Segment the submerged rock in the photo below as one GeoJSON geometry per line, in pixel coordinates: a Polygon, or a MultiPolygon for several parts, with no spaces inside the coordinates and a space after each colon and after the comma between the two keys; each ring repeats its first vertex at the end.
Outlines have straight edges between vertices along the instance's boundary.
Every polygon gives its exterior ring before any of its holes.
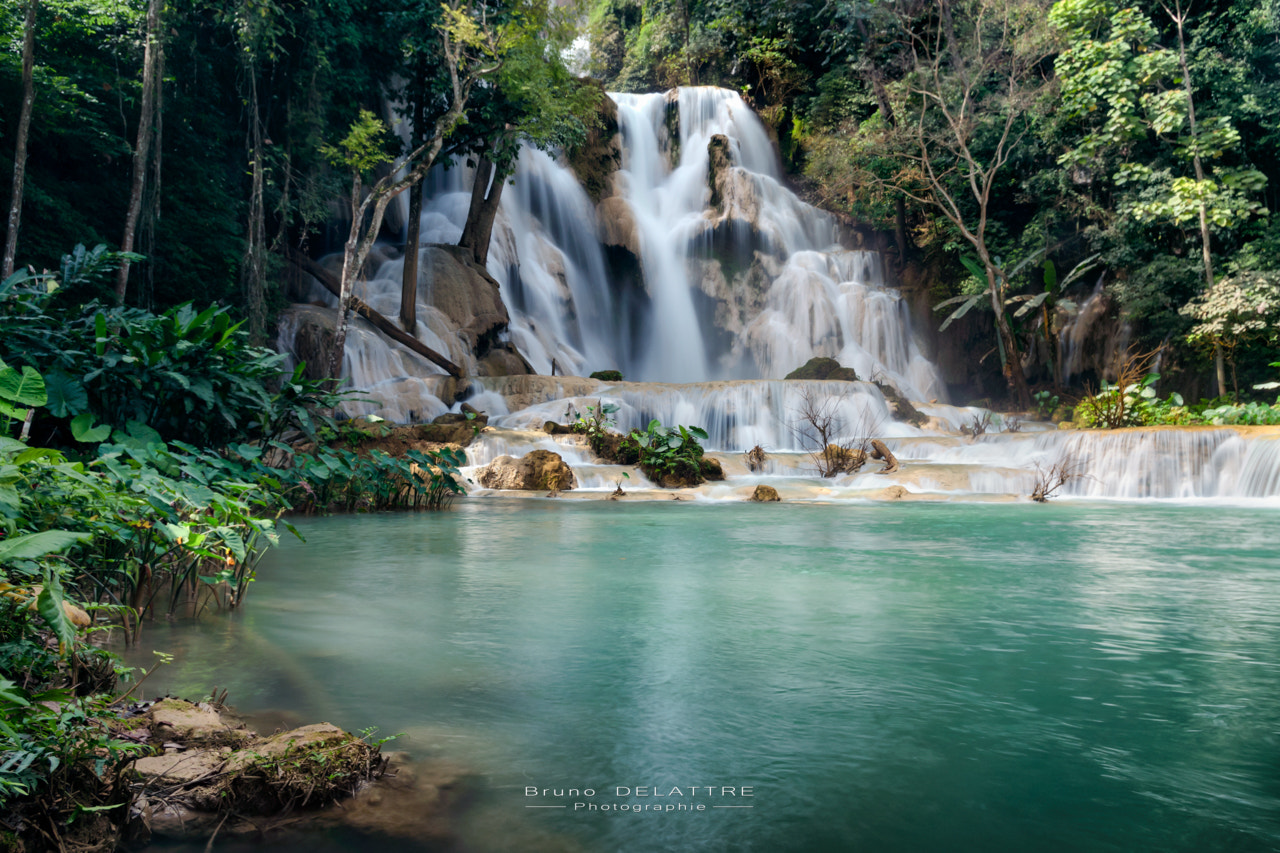
{"type": "Polygon", "coordinates": [[[477,481],[484,487],[490,489],[535,491],[568,490],[576,487],[576,478],[572,470],[559,454],[546,450],[535,450],[518,459],[508,456],[501,456],[476,472],[477,481]]]}
{"type": "Polygon", "coordinates": [[[760,502],[779,502],[781,499],[778,492],[774,487],[761,484],[756,486],[750,498],[751,501],[760,502]]]}

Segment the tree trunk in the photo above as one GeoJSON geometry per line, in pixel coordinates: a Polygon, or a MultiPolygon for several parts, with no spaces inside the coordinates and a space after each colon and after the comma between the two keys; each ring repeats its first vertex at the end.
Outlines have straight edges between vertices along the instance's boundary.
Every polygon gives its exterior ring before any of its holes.
{"type": "Polygon", "coordinates": [[[487,158],[481,157],[476,172],[466,225],[458,245],[471,250],[474,259],[482,267],[486,266],[493,227],[507,175],[506,170],[496,168],[487,158]]]}
{"type": "Polygon", "coordinates": [[[22,58],[22,74],[23,96],[17,132],[11,200],[0,281],[8,277],[14,272],[18,229],[20,224],[25,178],[25,170],[30,122],[34,99],[33,71],[35,26],[38,0],[29,0],[25,19],[22,58]]]}
{"type": "Polygon", "coordinates": [[[1023,373],[1021,357],[1017,342],[1004,308],[1003,290],[999,285],[999,277],[995,272],[990,260],[984,251],[980,253],[987,271],[989,290],[998,333],[1003,350],[1003,368],[1007,381],[1019,407],[1028,410],[1032,402],[1029,390],[1023,373]]]}
{"type": "MultiPolygon", "coordinates": [[[[402,290],[400,308],[400,322],[406,332],[413,336],[416,326],[416,310],[422,193],[422,188],[416,186],[411,190],[402,279],[402,290]]],[[[425,124],[426,83],[424,62],[420,59],[417,67],[415,100],[411,135],[412,147],[417,146],[425,124]]]]}
{"type": "MultiPolygon", "coordinates": [[[[142,203],[142,197],[152,140],[155,103],[157,53],[156,48],[161,35],[159,24],[161,0],[148,0],[146,43],[144,54],[141,109],[133,162],[133,173],[130,196],[120,251],[127,253],[133,251],[136,230],[142,203]]],[[[126,295],[130,263],[125,258],[120,265],[115,292],[116,304],[123,304],[126,295]]]]}
{"type": "Polygon", "coordinates": [[[246,52],[245,65],[250,87],[249,126],[246,143],[251,175],[251,186],[246,239],[241,272],[242,289],[244,293],[250,338],[256,345],[264,343],[266,315],[265,302],[266,250],[264,143],[255,65],[246,52]]]}
{"type": "MultiPolygon", "coordinates": [[[[1197,140],[1197,125],[1191,79],[1186,54],[1184,32],[1185,15],[1179,1],[1176,5],[1176,13],[1170,13],[1177,26],[1179,55],[1183,83],[1185,90],[1190,133],[1193,143],[1197,140]]],[[[1207,290],[1212,288],[1214,283],[1210,236],[1206,206],[1202,199],[1198,211],[1203,265],[1207,290]]],[[[1220,344],[1215,344],[1214,357],[1218,396],[1226,396],[1226,382],[1223,352],[1220,344]]],[[[1193,146],[1193,164],[1197,182],[1204,182],[1204,172],[1202,162],[1197,149],[1193,146]]]]}
{"type": "Polygon", "coordinates": [[[422,197],[422,187],[414,187],[411,193],[408,224],[404,257],[400,311],[400,323],[409,334],[414,334],[416,326],[416,306],[419,259],[420,251],[420,224],[422,197]]]}
{"type": "MultiPolygon", "coordinates": [[[[357,297],[352,296],[350,300],[352,310],[370,321],[370,323],[389,337],[441,367],[452,376],[460,378],[462,374],[461,368],[445,356],[433,350],[400,329],[389,319],[369,306],[357,297]]],[[[323,286],[336,296],[341,296],[341,283],[330,272],[313,261],[304,254],[290,251],[288,255],[289,260],[300,270],[311,275],[323,286]]]]}

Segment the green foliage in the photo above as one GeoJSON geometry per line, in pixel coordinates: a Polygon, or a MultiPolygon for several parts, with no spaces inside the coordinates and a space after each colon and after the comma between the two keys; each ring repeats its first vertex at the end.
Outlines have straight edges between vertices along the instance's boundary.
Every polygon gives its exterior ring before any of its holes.
{"type": "MultiPolygon", "coordinates": [[[[305,379],[301,365],[290,374],[282,374],[283,355],[250,344],[248,336],[226,308],[214,305],[199,311],[188,302],[156,315],[139,309],[108,307],[92,302],[76,313],[60,310],[53,303],[56,294],[40,286],[13,290],[0,311],[0,356],[27,362],[22,369],[0,367],[0,396],[9,386],[36,401],[35,378],[42,374],[46,399],[20,405],[47,405],[48,415],[69,421],[73,438],[83,442],[105,441],[110,429],[126,429],[130,422],[145,424],[163,439],[215,446],[249,438],[269,440],[295,428],[310,434],[318,428],[317,413],[331,407],[341,398],[326,391],[321,383],[305,379]]],[[[12,400],[0,415],[17,413],[12,400]]]]}
{"type": "Polygon", "coordinates": [[[659,477],[667,475],[690,477],[697,481],[701,481],[701,464],[703,449],[699,441],[708,439],[707,431],[695,426],[664,427],[657,419],[652,419],[644,432],[634,429],[630,435],[640,448],[639,466],[649,475],[656,473],[659,477]]]}
{"type": "Polygon", "coordinates": [[[571,425],[574,431],[587,436],[589,442],[611,431],[617,424],[609,417],[619,411],[620,407],[618,403],[604,403],[599,400],[596,406],[587,406],[586,415],[578,414],[575,423],[571,425]]]}
{"type": "Polygon", "coordinates": [[[342,167],[360,175],[367,175],[379,166],[392,160],[386,149],[386,125],[368,110],[360,110],[356,119],[352,121],[347,135],[335,146],[325,143],[320,146],[319,151],[332,165],[342,167]]]}
{"type": "Polygon", "coordinates": [[[1113,429],[1131,426],[1162,425],[1183,425],[1203,422],[1201,418],[1185,406],[1182,396],[1176,392],[1161,400],[1154,386],[1160,377],[1158,373],[1148,373],[1138,381],[1123,386],[1103,382],[1099,391],[1084,398],[1075,406],[1074,421],[1081,426],[1113,429]]]}
{"type": "Polygon", "coordinates": [[[1048,418],[1057,410],[1059,403],[1059,397],[1046,390],[1041,390],[1033,394],[1032,397],[1037,409],[1037,417],[1043,420],[1048,418]]]}
{"type": "Polygon", "coordinates": [[[1229,404],[1207,409],[1202,413],[1206,422],[1221,425],[1280,425],[1280,398],[1273,404],[1251,402],[1244,404],[1229,404]]]}

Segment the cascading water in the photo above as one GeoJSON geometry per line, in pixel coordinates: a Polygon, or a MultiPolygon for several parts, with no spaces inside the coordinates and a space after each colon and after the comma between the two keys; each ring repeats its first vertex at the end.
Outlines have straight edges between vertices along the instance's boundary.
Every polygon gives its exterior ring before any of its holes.
{"type": "MultiPolygon", "coordinates": [[[[689,87],[664,94],[616,95],[623,167],[613,176],[613,196],[594,206],[570,169],[541,151],[522,151],[495,223],[488,266],[511,316],[507,336],[541,377],[484,378],[471,384],[471,399],[500,431],[468,449],[472,465],[542,446],[565,454],[586,488],[612,489],[621,473],[596,463],[584,446],[531,433],[548,420],[564,422],[602,401],[619,405],[613,419],[620,430],[643,429],[649,420],[702,426],[737,478],[813,482],[812,444],[805,436],[805,407],[814,404],[835,418],[839,442],[856,444],[881,437],[907,465],[889,478],[865,470],[832,478],[800,494],[856,496],[895,483],[914,493],[1027,495],[1042,472],[1065,460],[1075,475],[1060,491],[1069,496],[1125,498],[1280,497],[1280,436],[1224,430],[1081,433],[1043,429],[1019,433],[999,420],[979,439],[958,437],[961,428],[982,419],[982,410],[923,404],[945,396],[938,373],[913,340],[906,303],[885,282],[878,254],[842,248],[835,220],[801,201],[781,183],[777,158],[761,123],[735,92],[689,87]],[[865,378],[888,382],[917,403],[926,420],[915,426],[896,420],[883,392],[870,382],[780,382],[779,378],[816,355],[833,357],[865,378]],[[601,239],[624,230],[643,279],[638,286],[616,280],[601,239]],[[749,474],[733,456],[759,444],[772,455],[764,469],[749,474]],[[610,384],[572,378],[612,367],[636,381],[610,384]],[[600,222],[606,208],[624,222],[600,222]],[[717,166],[709,147],[724,154],[717,166]]],[[[434,366],[356,323],[349,337],[344,368],[353,386],[375,402],[352,406],[353,414],[376,413],[391,421],[427,420],[447,407],[432,393],[443,374],[434,366]]],[[[468,212],[471,171],[458,165],[432,172],[421,220],[421,242],[456,244],[468,212]]],[[[478,365],[469,347],[434,304],[432,272],[422,269],[416,336],[474,374],[478,365]]],[[[387,316],[397,314],[403,260],[383,248],[384,259],[358,295],[387,316]]],[[[1063,341],[1067,370],[1078,370],[1082,338],[1104,302],[1099,289],[1063,341]]],[[[281,340],[286,350],[309,310],[302,306],[282,321],[281,340]]],[[[311,299],[333,305],[332,298],[317,286],[311,299]]]]}

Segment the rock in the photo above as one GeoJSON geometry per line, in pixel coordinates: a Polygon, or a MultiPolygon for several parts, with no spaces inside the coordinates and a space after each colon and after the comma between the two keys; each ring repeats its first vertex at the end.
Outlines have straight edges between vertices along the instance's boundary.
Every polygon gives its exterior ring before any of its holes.
{"type": "Polygon", "coordinates": [[[452,426],[460,424],[471,424],[482,428],[488,424],[488,415],[464,403],[460,412],[448,412],[434,418],[432,422],[433,425],[452,426]],[[474,416],[469,418],[468,414],[474,416]]]}
{"type": "Polygon", "coordinates": [[[478,380],[485,390],[493,391],[503,397],[509,411],[513,412],[539,404],[571,397],[597,396],[602,385],[599,381],[585,378],[564,376],[519,376],[490,377],[478,380]]]}
{"type": "Polygon", "coordinates": [[[710,139],[708,143],[709,166],[707,179],[710,192],[710,206],[719,212],[723,213],[724,198],[724,188],[727,173],[732,167],[731,145],[727,137],[722,134],[715,134],[710,139]]]}
{"type": "Polygon", "coordinates": [[[713,458],[703,457],[701,461],[701,466],[702,476],[708,481],[721,481],[725,479],[725,476],[721,462],[713,458]]]}
{"type": "Polygon", "coordinates": [[[750,498],[751,501],[760,502],[777,502],[781,500],[777,490],[773,487],[761,484],[757,485],[750,498]]]}
{"type": "Polygon", "coordinates": [[[851,368],[841,366],[835,359],[823,357],[816,357],[811,359],[803,365],[785,376],[786,380],[825,380],[858,381],[857,373],[851,368]]]}
{"type": "Polygon", "coordinates": [[[887,500],[900,500],[909,496],[910,494],[906,488],[900,485],[895,485],[886,488],[877,494],[877,498],[887,500]]]}
{"type": "Polygon", "coordinates": [[[623,381],[623,376],[621,372],[616,370],[593,371],[588,378],[599,380],[605,382],[619,382],[623,381]]]}
{"type": "Polygon", "coordinates": [[[208,746],[238,746],[252,739],[253,735],[241,727],[234,727],[222,718],[216,710],[207,705],[196,705],[179,699],[167,698],[154,704],[148,714],[151,721],[151,730],[156,739],[208,746]]]}
{"type": "Polygon", "coordinates": [[[546,421],[543,425],[543,431],[550,435],[562,435],[575,434],[575,430],[569,426],[557,423],[553,421],[546,421]]]}
{"type": "Polygon", "coordinates": [[[597,207],[596,211],[600,242],[607,248],[612,247],[624,250],[638,260],[641,256],[641,246],[638,228],[634,214],[628,202],[623,198],[615,196],[602,200],[597,207]]]}
{"type": "Polygon", "coordinates": [[[888,402],[895,420],[909,423],[918,427],[926,423],[928,419],[924,414],[915,409],[909,401],[892,385],[882,382],[875,382],[876,385],[888,402]]]}
{"type": "Polygon", "coordinates": [[[439,309],[467,342],[474,353],[483,358],[497,343],[496,336],[508,326],[509,316],[500,296],[498,284],[485,269],[476,263],[470,251],[456,246],[442,245],[423,246],[419,259],[422,279],[421,287],[429,303],[439,309]]]}
{"type": "Polygon", "coordinates": [[[477,480],[485,488],[504,490],[568,490],[576,487],[576,478],[572,470],[557,453],[546,450],[535,450],[518,459],[508,456],[499,457],[476,473],[477,480]]]}
{"type": "Polygon", "coordinates": [[[586,121],[588,131],[583,142],[566,152],[566,158],[592,202],[598,202],[610,192],[612,175],[621,167],[622,155],[617,105],[606,93],[603,83],[592,78],[581,78],[577,84],[583,87],[595,89],[597,96],[595,121],[586,121]]]}
{"type": "Polygon", "coordinates": [[[162,755],[139,758],[133,762],[133,769],[147,787],[154,788],[164,785],[190,785],[202,780],[211,780],[221,772],[230,753],[227,749],[215,750],[196,750],[166,753],[162,755]]]}
{"type": "Polygon", "coordinates": [[[495,345],[478,361],[477,370],[478,375],[489,376],[528,375],[536,373],[532,366],[510,342],[503,342],[495,345]]]}
{"type": "Polygon", "coordinates": [[[454,423],[441,423],[421,424],[415,430],[417,440],[443,444],[456,444],[465,447],[473,441],[480,425],[473,421],[463,421],[454,423]]]}

